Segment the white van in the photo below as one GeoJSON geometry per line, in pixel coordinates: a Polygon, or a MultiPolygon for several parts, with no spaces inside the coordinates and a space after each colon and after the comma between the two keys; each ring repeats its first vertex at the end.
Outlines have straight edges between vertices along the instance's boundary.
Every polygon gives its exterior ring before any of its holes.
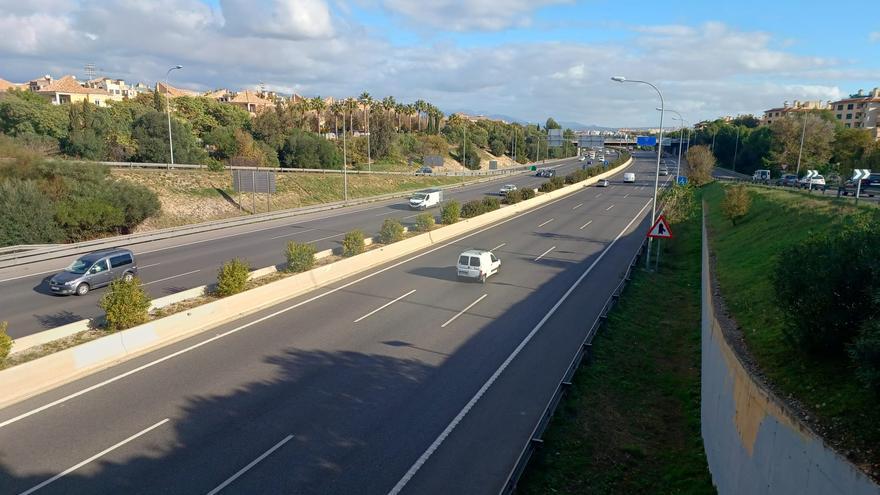
{"type": "Polygon", "coordinates": [[[635,174],[633,173],[624,173],[623,178],[623,182],[626,183],[634,183],[635,181],[635,174]]]}
{"type": "Polygon", "coordinates": [[[461,253],[458,260],[456,269],[458,279],[476,279],[485,284],[486,279],[499,271],[501,262],[491,251],[474,249],[465,251],[461,253]]]}
{"type": "Polygon", "coordinates": [[[425,209],[440,205],[443,200],[443,191],[439,189],[432,189],[428,190],[422,191],[416,193],[410,198],[409,203],[410,208],[415,209],[425,209]]]}

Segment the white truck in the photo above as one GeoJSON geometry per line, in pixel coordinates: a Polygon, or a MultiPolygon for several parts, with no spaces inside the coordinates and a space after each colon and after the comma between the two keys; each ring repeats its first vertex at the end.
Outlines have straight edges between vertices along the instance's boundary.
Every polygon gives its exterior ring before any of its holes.
{"type": "Polygon", "coordinates": [[[409,204],[410,208],[415,209],[420,209],[422,210],[440,205],[443,200],[443,191],[439,189],[431,189],[423,191],[417,192],[410,197],[409,204]]]}

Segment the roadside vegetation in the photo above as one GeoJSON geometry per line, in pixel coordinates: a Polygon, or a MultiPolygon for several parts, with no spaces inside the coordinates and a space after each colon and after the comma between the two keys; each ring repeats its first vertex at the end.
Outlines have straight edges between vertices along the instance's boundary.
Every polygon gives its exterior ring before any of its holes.
{"type": "Polygon", "coordinates": [[[826,440],[877,478],[880,473],[880,364],[880,334],[877,323],[880,312],[880,211],[873,204],[856,207],[845,201],[758,187],[742,187],[752,206],[732,223],[728,206],[736,188],[714,184],[706,188],[711,247],[715,257],[718,282],[727,307],[740,328],[749,354],[770,385],[826,440]]]}
{"type": "MultiPolygon", "coordinates": [[[[590,365],[582,365],[573,378],[571,386],[559,406],[541,445],[525,472],[517,490],[518,494],[633,494],[670,493],[715,494],[704,452],[700,427],[700,317],[700,218],[693,208],[679,208],[682,223],[675,224],[676,238],[665,242],[663,259],[657,273],[636,270],[618,305],[610,312],[607,322],[593,342],[593,357],[590,365]],[[675,301],[675,314],[668,313],[668,301],[675,301]]],[[[682,189],[682,197],[694,191],[682,189]]],[[[694,204],[693,199],[678,202],[694,204]]]]}

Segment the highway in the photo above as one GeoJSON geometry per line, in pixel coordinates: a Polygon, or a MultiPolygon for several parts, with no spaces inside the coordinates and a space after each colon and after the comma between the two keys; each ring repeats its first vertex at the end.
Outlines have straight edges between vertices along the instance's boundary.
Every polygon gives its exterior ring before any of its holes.
{"type": "MultiPolygon", "coordinates": [[[[213,282],[221,264],[235,257],[246,259],[255,269],[285,262],[283,252],[288,241],[311,243],[321,250],[339,246],[346,232],[360,228],[368,235],[375,235],[385,218],[398,218],[406,225],[413,225],[418,211],[410,210],[406,197],[370,204],[285,218],[278,220],[130,246],[136,255],[142,280],[151,296],[157,298],[213,282]]],[[[48,278],[70,264],[73,258],[48,261],[0,270],[0,321],[9,321],[9,335],[15,338],[102,314],[97,305],[106,288],[98,289],[82,297],[53,295],[48,289],[48,278]]],[[[547,179],[523,174],[445,191],[445,198],[464,202],[497,193],[502,184],[513,183],[520,187],[536,187],[547,179]]],[[[576,158],[553,165],[561,177],[583,165],[576,158]]],[[[439,208],[428,210],[439,217],[439,208]]]]}
{"type": "Polygon", "coordinates": [[[650,213],[653,155],[637,152],[635,184],[623,184],[619,174],[608,188],[587,188],[502,222],[142,356],[0,410],[0,493],[127,493],[203,493],[406,494],[443,493],[497,494],[575,351],[643,239],[650,213]],[[492,249],[502,261],[501,271],[485,284],[457,282],[454,265],[460,251],[474,247],[492,249]]]}

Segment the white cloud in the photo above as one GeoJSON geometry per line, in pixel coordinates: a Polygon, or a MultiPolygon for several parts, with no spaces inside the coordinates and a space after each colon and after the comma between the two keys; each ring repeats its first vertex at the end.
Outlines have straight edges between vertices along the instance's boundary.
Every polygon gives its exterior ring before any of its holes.
{"type": "Polygon", "coordinates": [[[869,33],[869,40],[872,42],[880,42],[880,31],[877,31],[869,33]]]}
{"type": "Polygon", "coordinates": [[[328,6],[323,0],[220,0],[226,29],[232,34],[240,36],[263,36],[294,40],[332,37],[334,31],[328,6]]]}
{"type": "Polygon", "coordinates": [[[496,31],[512,27],[523,27],[532,23],[529,14],[545,6],[569,2],[569,0],[508,0],[501,2],[493,0],[382,0],[384,7],[392,12],[404,16],[409,22],[427,25],[439,30],[450,31],[466,31],[481,30],[496,31]]]}
{"type": "MultiPolygon", "coordinates": [[[[327,12],[325,2],[316,0],[304,11],[289,10],[292,3],[265,1],[250,14],[236,0],[225,0],[215,9],[199,0],[155,0],[147,3],[124,0],[82,0],[54,10],[22,7],[7,11],[0,8],[0,41],[0,78],[20,82],[48,73],[57,76],[70,72],[81,77],[84,63],[95,63],[103,74],[153,84],[174,63],[185,67],[174,73],[172,84],[199,89],[255,87],[261,80],[271,89],[313,96],[350,96],[366,90],[377,96],[393,95],[400,101],[428,100],[448,112],[460,110],[490,114],[505,114],[540,122],[552,115],[558,120],[611,125],[649,125],[655,122],[656,95],[649,88],[610,82],[609,76],[618,74],[654,82],[663,90],[667,106],[683,112],[689,121],[743,112],[759,112],[788,100],[834,99],[857,89],[856,81],[880,79],[878,71],[858,67],[852,62],[797,55],[767,33],[740,31],[719,23],[690,26],[631,26],[627,42],[591,43],[505,43],[464,48],[451,41],[433,44],[395,45],[335,9],[327,12]],[[275,12],[287,12],[280,20],[275,12]]],[[[479,2],[470,8],[479,10],[489,3],[479,2]]]]}

